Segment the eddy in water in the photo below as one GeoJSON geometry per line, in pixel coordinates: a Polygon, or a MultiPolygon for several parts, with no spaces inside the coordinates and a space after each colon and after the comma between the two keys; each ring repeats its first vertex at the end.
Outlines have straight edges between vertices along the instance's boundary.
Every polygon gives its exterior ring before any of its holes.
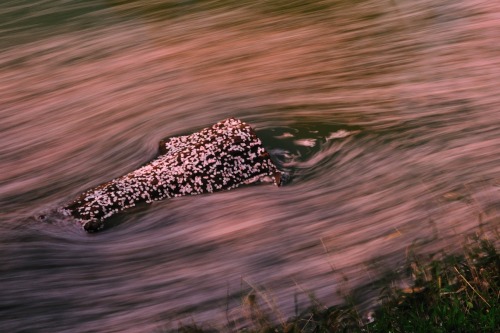
{"type": "Polygon", "coordinates": [[[160,156],[137,170],[86,191],[62,209],[63,213],[79,220],[87,231],[97,231],[104,226],[104,220],[125,209],[133,207],[142,202],[150,203],[160,199],[189,195],[193,195],[231,189],[243,184],[258,182],[271,182],[279,186],[281,182],[281,173],[271,160],[269,155],[263,147],[261,141],[249,125],[237,119],[230,118],[190,135],[175,137],[160,142],[160,156]]]}

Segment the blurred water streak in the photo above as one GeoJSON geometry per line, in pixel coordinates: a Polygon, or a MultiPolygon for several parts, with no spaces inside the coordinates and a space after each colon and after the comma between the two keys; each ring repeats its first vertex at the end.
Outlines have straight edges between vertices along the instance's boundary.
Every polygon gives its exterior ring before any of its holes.
{"type": "Polygon", "coordinates": [[[467,233],[498,228],[500,173],[500,43],[500,5],[490,1],[323,1],[312,4],[275,1],[242,2],[194,1],[77,1],[67,2],[15,0],[2,5],[0,12],[0,205],[0,326],[8,332],[145,332],[178,320],[222,323],[242,317],[241,296],[261,287],[285,316],[294,315],[294,294],[302,308],[308,304],[308,291],[327,305],[342,302],[341,293],[354,289],[362,309],[377,301],[379,281],[401,264],[408,250],[431,253],[458,248],[467,233]],[[59,217],[51,211],[87,188],[129,172],[155,156],[159,140],[167,136],[189,133],[233,115],[253,125],[280,166],[294,175],[287,187],[251,186],[224,193],[164,201],[121,216],[114,227],[95,235],[87,235],[73,222],[59,217]],[[44,223],[30,217],[46,213],[44,223]]]}

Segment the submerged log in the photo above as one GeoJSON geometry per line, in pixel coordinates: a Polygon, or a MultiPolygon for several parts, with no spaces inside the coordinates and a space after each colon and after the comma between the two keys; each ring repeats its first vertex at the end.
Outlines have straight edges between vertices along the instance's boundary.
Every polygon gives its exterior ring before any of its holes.
{"type": "Polygon", "coordinates": [[[113,215],[142,202],[150,203],[160,199],[189,195],[193,195],[231,189],[240,185],[262,181],[271,182],[279,186],[281,182],[281,173],[276,167],[252,128],[241,120],[230,118],[190,135],[175,137],[160,142],[160,156],[138,169],[132,172],[86,191],[62,209],[64,214],[76,218],[87,231],[96,231],[102,228],[105,220],[113,215]]]}

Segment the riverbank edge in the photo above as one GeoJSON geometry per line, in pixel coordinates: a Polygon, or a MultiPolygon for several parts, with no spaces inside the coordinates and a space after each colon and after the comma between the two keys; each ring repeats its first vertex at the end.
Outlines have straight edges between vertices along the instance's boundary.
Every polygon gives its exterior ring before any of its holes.
{"type": "Polygon", "coordinates": [[[436,258],[414,254],[409,255],[403,271],[398,278],[410,278],[413,284],[408,288],[399,288],[390,283],[381,291],[378,307],[368,314],[361,315],[354,303],[349,300],[349,294],[345,298],[345,305],[326,307],[312,301],[312,305],[299,315],[278,324],[273,319],[277,315],[271,310],[262,309],[253,294],[242,301],[242,306],[247,307],[248,319],[251,324],[243,328],[235,329],[235,323],[228,322],[212,327],[205,327],[194,324],[179,323],[177,330],[163,329],[159,332],[206,333],[223,332],[264,333],[277,332],[281,333],[364,332],[500,332],[500,255],[498,247],[500,236],[497,230],[491,236],[477,235],[468,237],[461,252],[453,254],[435,255],[436,258]]]}

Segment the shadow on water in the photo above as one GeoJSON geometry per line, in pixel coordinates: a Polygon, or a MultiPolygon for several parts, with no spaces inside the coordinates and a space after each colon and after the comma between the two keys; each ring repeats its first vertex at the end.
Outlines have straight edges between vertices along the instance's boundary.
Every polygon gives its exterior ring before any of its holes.
{"type": "Polygon", "coordinates": [[[294,177],[298,177],[298,181],[310,177],[314,177],[315,172],[307,169],[312,167],[322,168],[319,161],[323,158],[334,159],[335,155],[331,153],[329,147],[341,142],[347,138],[361,133],[361,128],[358,126],[351,126],[339,124],[330,124],[323,122],[315,123],[306,120],[302,122],[292,123],[288,126],[265,128],[257,130],[257,134],[270,153],[277,166],[286,173],[286,179],[285,183],[290,183],[294,177]]]}

